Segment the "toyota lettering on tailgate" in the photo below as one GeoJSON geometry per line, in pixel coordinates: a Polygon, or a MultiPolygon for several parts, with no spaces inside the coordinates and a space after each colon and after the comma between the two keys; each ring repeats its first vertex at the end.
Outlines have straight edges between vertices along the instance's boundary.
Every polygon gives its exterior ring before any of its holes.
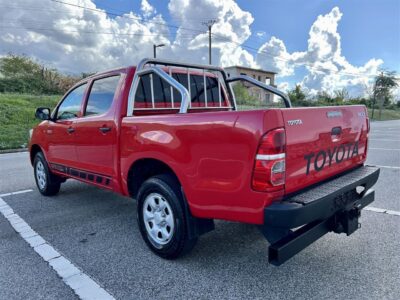
{"type": "Polygon", "coordinates": [[[321,150],[316,154],[313,152],[304,156],[304,158],[307,162],[306,175],[308,175],[313,164],[315,171],[319,172],[326,166],[330,167],[334,163],[338,164],[353,157],[358,155],[358,142],[354,142],[356,143],[351,143],[339,145],[332,148],[328,148],[327,150],[321,150]]]}

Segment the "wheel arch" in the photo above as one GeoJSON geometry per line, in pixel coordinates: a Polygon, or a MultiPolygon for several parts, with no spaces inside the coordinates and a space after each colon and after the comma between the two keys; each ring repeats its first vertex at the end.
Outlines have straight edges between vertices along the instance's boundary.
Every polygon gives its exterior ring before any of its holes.
{"type": "Polygon", "coordinates": [[[169,165],[162,161],[152,158],[143,158],[133,162],[129,170],[127,181],[129,195],[135,199],[142,183],[150,177],[163,174],[169,174],[181,185],[182,199],[182,204],[185,211],[186,224],[187,232],[189,239],[194,239],[201,235],[213,230],[215,228],[213,219],[198,218],[192,215],[189,202],[186,197],[182,185],[182,181],[180,181],[176,173],[169,165]]]}
{"type": "Polygon", "coordinates": [[[168,174],[172,176],[181,184],[181,182],[178,177],[176,173],[169,165],[162,161],[154,158],[142,158],[133,162],[129,169],[127,179],[127,186],[130,197],[136,198],[137,194],[142,183],[151,177],[162,174],[168,174]]]}
{"type": "Polygon", "coordinates": [[[42,152],[43,154],[44,155],[45,155],[41,147],[37,144],[33,144],[30,149],[30,159],[32,166],[36,155],[38,152],[42,152]]]}

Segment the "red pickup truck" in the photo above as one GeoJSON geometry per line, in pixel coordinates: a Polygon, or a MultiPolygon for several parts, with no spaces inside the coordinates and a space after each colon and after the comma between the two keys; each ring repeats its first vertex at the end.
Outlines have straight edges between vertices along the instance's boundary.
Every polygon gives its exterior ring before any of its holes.
{"type": "Polygon", "coordinates": [[[49,108],[38,108],[35,115],[43,121],[31,132],[30,156],[38,189],[45,196],[56,195],[65,179],[72,178],[137,199],[138,224],[144,240],[150,249],[162,258],[175,258],[192,249],[199,236],[214,229],[214,218],[256,224],[269,242],[269,261],[278,266],[328,232],[352,234],[359,226],[360,210],[374,200],[374,192],[371,188],[378,179],[380,169],[366,165],[369,125],[366,108],[362,106],[347,106],[304,108],[292,108],[289,98],[279,90],[247,76],[228,77],[224,69],[218,67],[188,64],[156,59],[144,59],[138,65],[99,73],[84,79],[71,88],[51,113],[49,108]],[[245,81],[280,97],[286,107],[243,111],[238,111],[232,85],[239,81],[245,81]]]}

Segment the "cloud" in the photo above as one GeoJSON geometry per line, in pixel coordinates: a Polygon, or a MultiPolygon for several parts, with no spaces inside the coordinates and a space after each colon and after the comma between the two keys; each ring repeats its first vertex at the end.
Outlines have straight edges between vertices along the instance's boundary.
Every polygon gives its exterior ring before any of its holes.
{"type": "Polygon", "coordinates": [[[194,57],[198,57],[201,63],[208,63],[208,57],[207,53],[208,45],[208,37],[207,28],[203,23],[208,20],[213,19],[216,21],[212,28],[213,36],[213,46],[212,51],[213,63],[219,63],[224,66],[240,64],[248,66],[256,66],[253,56],[247,51],[243,49],[240,45],[246,41],[251,35],[250,25],[253,23],[254,19],[250,13],[242,10],[234,0],[216,0],[212,1],[202,0],[171,0],[168,6],[171,16],[180,22],[180,27],[177,32],[177,39],[173,45],[173,51],[180,54],[183,59],[190,60],[194,57]],[[201,28],[200,32],[196,33],[191,40],[182,40],[179,38],[188,33],[187,28],[201,28]]]}
{"type": "Polygon", "coordinates": [[[21,7],[25,9],[10,8],[0,10],[0,19],[8,25],[7,30],[0,31],[0,53],[14,52],[28,54],[43,62],[68,72],[90,72],[122,65],[136,64],[141,58],[152,56],[152,45],[156,43],[164,43],[166,47],[158,49],[159,56],[168,58],[201,63],[208,63],[208,39],[207,28],[201,22],[215,17],[216,23],[213,27],[214,38],[212,51],[213,63],[226,65],[241,64],[248,66],[256,66],[253,56],[239,45],[251,36],[250,26],[254,19],[249,12],[244,11],[232,0],[199,1],[191,0],[171,0],[168,5],[169,13],[180,20],[179,29],[168,27],[162,15],[158,14],[148,1],[142,0],[140,12],[133,12],[117,17],[107,15],[104,10],[99,10],[92,0],[69,0],[65,2],[86,7],[87,9],[46,0],[41,1],[29,0],[14,0],[15,7],[21,7]],[[185,29],[194,27],[197,31],[185,29]],[[40,14],[40,20],[36,17],[40,14]]]}
{"type": "Polygon", "coordinates": [[[266,32],[264,31],[256,31],[256,33],[255,33],[258,38],[261,38],[259,39],[265,38],[266,34],[266,32]]]}
{"type": "Polygon", "coordinates": [[[307,50],[299,52],[288,53],[283,41],[274,37],[260,47],[257,57],[257,62],[261,67],[272,70],[279,73],[279,76],[289,76],[294,74],[297,68],[304,67],[307,69],[308,73],[300,83],[304,87],[312,94],[314,94],[321,90],[331,93],[335,90],[344,88],[348,89],[350,95],[363,95],[366,91],[366,87],[371,81],[378,70],[383,65],[383,60],[373,58],[366,62],[363,66],[357,67],[350,64],[341,52],[341,37],[337,30],[339,22],[343,15],[338,7],[334,7],[329,13],[317,17],[310,30],[307,50]]]}
{"type": "MultiPolygon", "coordinates": [[[[300,70],[307,72],[300,82],[311,94],[321,90],[331,92],[344,87],[348,88],[351,95],[358,95],[365,92],[365,87],[373,78],[361,74],[375,74],[384,62],[374,57],[361,66],[353,66],[341,52],[341,39],[337,29],[343,14],[337,6],[326,14],[318,16],[310,29],[307,50],[289,53],[283,40],[273,36],[254,53],[242,45],[252,36],[251,27],[254,19],[250,12],[243,11],[234,0],[169,0],[168,7],[170,16],[179,23],[178,28],[168,25],[165,20],[147,0],[142,0],[139,12],[130,12],[121,16],[111,16],[98,9],[92,0],[68,0],[68,3],[87,7],[85,9],[48,0],[39,1],[31,0],[13,0],[13,7],[0,10],[0,18],[4,25],[0,33],[0,55],[10,52],[29,55],[49,65],[70,73],[91,72],[122,65],[136,64],[142,58],[152,56],[152,45],[162,43],[167,46],[157,49],[159,57],[208,64],[208,32],[204,22],[211,19],[216,20],[213,26],[212,53],[213,63],[224,66],[239,65],[266,69],[277,72],[280,79],[286,81],[280,85],[285,88],[290,86],[286,82],[299,81],[298,76],[295,81],[288,78],[300,70]]],[[[262,38],[266,36],[264,31],[255,32],[255,37],[262,38]]]]}
{"type": "Polygon", "coordinates": [[[157,13],[156,9],[152,6],[150,4],[147,0],[142,0],[141,3],[141,10],[143,14],[145,17],[149,17],[154,14],[157,13]]]}
{"type": "Polygon", "coordinates": [[[135,64],[141,58],[149,56],[152,52],[153,42],[170,44],[168,27],[161,25],[166,23],[161,15],[157,15],[145,20],[138,14],[131,12],[120,17],[110,18],[103,10],[99,10],[91,0],[69,1],[68,2],[88,8],[84,9],[51,1],[17,0],[12,2],[18,7],[23,7],[27,9],[9,9],[0,11],[0,19],[7,24],[7,31],[0,31],[0,53],[14,52],[27,54],[33,56],[37,59],[65,71],[74,73],[83,72],[91,72],[118,66],[135,64]]]}

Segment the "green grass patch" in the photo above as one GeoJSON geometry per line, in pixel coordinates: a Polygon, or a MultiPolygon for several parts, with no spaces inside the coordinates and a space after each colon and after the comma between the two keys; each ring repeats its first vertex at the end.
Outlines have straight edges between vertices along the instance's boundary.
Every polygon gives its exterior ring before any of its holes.
{"type": "Polygon", "coordinates": [[[1,126],[0,135],[0,150],[7,149],[12,149],[23,148],[27,146],[29,137],[29,130],[39,123],[39,120],[35,119],[34,113],[37,107],[50,107],[52,110],[61,98],[61,95],[42,96],[19,94],[0,94],[0,122],[1,126]]]}
{"type": "MultiPolygon", "coordinates": [[[[61,95],[41,96],[22,94],[4,94],[0,93],[0,122],[1,126],[0,135],[0,150],[23,148],[27,146],[29,137],[29,130],[39,123],[39,120],[35,119],[34,114],[37,107],[50,107],[52,110],[61,98],[61,95]]],[[[384,109],[382,112],[382,116],[381,120],[393,120],[400,119],[400,109],[392,110],[384,109]]],[[[243,110],[254,109],[254,107],[247,105],[240,105],[239,110],[243,110]]],[[[378,120],[379,115],[379,111],[377,108],[374,113],[374,120],[378,120]]],[[[373,110],[369,109],[370,118],[373,110]]]]}
{"type": "MultiPolygon", "coordinates": [[[[374,112],[374,116],[373,120],[383,120],[381,121],[390,120],[399,120],[400,118],[400,110],[398,109],[382,109],[382,112],[381,119],[379,119],[379,109],[375,109],[374,112]]],[[[369,116],[371,119],[372,121],[372,109],[368,109],[368,112],[369,116]]]]}

